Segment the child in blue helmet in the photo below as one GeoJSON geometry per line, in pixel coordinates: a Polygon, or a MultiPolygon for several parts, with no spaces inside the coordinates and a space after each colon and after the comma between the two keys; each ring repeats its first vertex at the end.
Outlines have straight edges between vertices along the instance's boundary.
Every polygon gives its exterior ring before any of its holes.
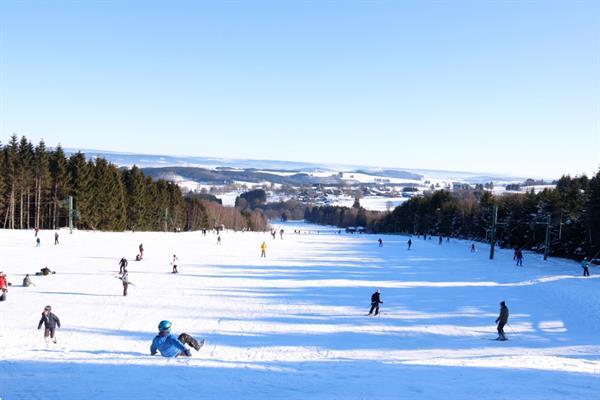
{"type": "Polygon", "coordinates": [[[198,351],[204,343],[204,340],[199,342],[191,336],[185,333],[180,334],[178,337],[170,333],[171,327],[171,322],[167,321],[161,321],[158,326],[159,331],[158,335],[154,338],[150,349],[151,355],[155,355],[158,351],[164,357],[192,356],[190,350],[185,347],[185,343],[198,351]]]}

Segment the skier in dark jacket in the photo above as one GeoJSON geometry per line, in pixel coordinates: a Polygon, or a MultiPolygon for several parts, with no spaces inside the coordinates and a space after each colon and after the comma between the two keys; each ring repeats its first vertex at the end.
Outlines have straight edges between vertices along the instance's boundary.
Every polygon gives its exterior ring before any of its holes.
{"type": "Polygon", "coordinates": [[[581,265],[583,269],[583,276],[590,276],[589,269],[589,262],[587,258],[588,257],[585,257],[581,265]]]}
{"type": "Polygon", "coordinates": [[[60,328],[61,326],[59,318],[51,312],[51,306],[47,305],[44,309],[40,320],[38,326],[38,330],[41,329],[43,323],[45,328],[44,333],[44,337],[47,344],[51,338],[54,343],[58,342],[56,340],[55,333],[56,327],[60,328]]]}
{"type": "Polygon", "coordinates": [[[371,306],[370,310],[368,314],[369,316],[373,314],[373,310],[374,312],[374,316],[377,316],[379,313],[379,304],[383,304],[383,303],[380,299],[380,290],[377,290],[376,292],[372,294],[371,299],[371,306]]]}
{"type": "Polygon", "coordinates": [[[124,257],[123,256],[119,262],[119,274],[122,274],[125,269],[127,268],[128,264],[128,262],[126,258],[124,257]]]}
{"type": "Polygon", "coordinates": [[[381,238],[378,239],[379,247],[383,247],[383,242],[381,238]]]}
{"type": "Polygon", "coordinates": [[[54,239],[55,237],[55,243],[53,244],[58,245],[59,243],[59,236],[58,232],[55,232],[54,239]]]}
{"type": "Polygon", "coordinates": [[[499,335],[497,339],[498,340],[507,340],[503,329],[504,327],[507,323],[509,315],[509,311],[504,301],[503,300],[500,304],[501,307],[499,316],[496,320],[495,322],[498,323],[497,330],[499,335]]]}
{"type": "Polygon", "coordinates": [[[177,337],[170,333],[171,329],[171,322],[165,320],[160,322],[158,326],[159,332],[157,336],[153,339],[150,350],[151,355],[155,355],[158,351],[163,357],[173,357],[184,356],[191,357],[191,353],[189,349],[186,348],[184,344],[186,344],[198,351],[204,345],[204,340],[198,341],[190,335],[183,333],[177,337]]]}
{"type": "Polygon", "coordinates": [[[522,266],[523,264],[523,253],[521,249],[516,249],[515,252],[514,258],[516,261],[516,266],[522,266]]]}
{"type": "Polygon", "coordinates": [[[409,237],[408,243],[407,241],[408,246],[408,250],[410,250],[412,245],[412,241],[409,237]]]}

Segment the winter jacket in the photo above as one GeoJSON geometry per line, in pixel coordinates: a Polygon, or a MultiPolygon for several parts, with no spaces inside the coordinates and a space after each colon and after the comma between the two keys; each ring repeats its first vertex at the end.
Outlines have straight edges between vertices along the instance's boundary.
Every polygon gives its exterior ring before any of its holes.
{"type": "Polygon", "coordinates": [[[264,251],[266,251],[267,247],[266,243],[263,243],[261,246],[261,250],[264,251]]]}
{"type": "Polygon", "coordinates": [[[40,329],[43,323],[45,326],[45,328],[52,329],[56,328],[57,325],[60,329],[60,325],[61,326],[59,318],[54,314],[50,312],[47,316],[43,313],[38,325],[38,329],[40,329]]]}
{"type": "Polygon", "coordinates": [[[383,303],[380,300],[380,293],[378,292],[376,292],[372,294],[371,299],[371,303],[374,304],[378,304],[383,303]]]}
{"type": "Polygon", "coordinates": [[[5,276],[4,275],[0,275],[0,290],[6,290],[7,288],[7,281],[5,276]]]}
{"type": "Polygon", "coordinates": [[[508,319],[509,313],[509,311],[507,307],[506,306],[502,306],[501,308],[499,317],[497,318],[496,323],[500,322],[501,323],[506,324],[508,319]]]}
{"type": "Polygon", "coordinates": [[[172,334],[169,334],[165,336],[158,335],[153,339],[150,350],[151,354],[154,355],[158,351],[165,357],[175,357],[181,353],[187,353],[188,351],[184,345],[180,342],[176,336],[172,334]]]}
{"type": "Polygon", "coordinates": [[[589,261],[585,260],[583,260],[581,265],[584,269],[589,267],[589,261]]]}
{"type": "Polygon", "coordinates": [[[25,276],[27,277],[24,277],[23,282],[23,287],[28,287],[32,285],[32,282],[29,276],[25,276]]]}

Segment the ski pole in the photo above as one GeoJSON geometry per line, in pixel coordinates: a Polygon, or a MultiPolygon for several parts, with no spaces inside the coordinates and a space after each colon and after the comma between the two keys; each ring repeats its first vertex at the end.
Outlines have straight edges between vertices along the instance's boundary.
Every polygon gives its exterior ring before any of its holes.
{"type": "Polygon", "coordinates": [[[507,322],[507,326],[509,327],[513,334],[516,334],[511,325],[507,322]]]}

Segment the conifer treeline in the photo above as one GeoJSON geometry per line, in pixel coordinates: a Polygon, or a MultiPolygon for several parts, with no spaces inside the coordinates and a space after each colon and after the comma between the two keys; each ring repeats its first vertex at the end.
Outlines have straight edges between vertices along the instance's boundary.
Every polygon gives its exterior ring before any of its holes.
{"type": "Polygon", "coordinates": [[[0,144],[0,226],[9,229],[28,229],[36,227],[43,229],[54,229],[68,225],[69,210],[67,199],[72,195],[74,200],[74,225],[80,229],[118,230],[133,229],[137,230],[210,229],[216,225],[234,229],[266,230],[267,221],[260,211],[250,212],[224,207],[219,204],[184,196],[176,184],[162,180],[154,181],[142,173],[139,168],[120,169],[102,158],[88,161],[81,151],[67,158],[60,145],[50,152],[42,140],[36,147],[25,136],[19,140],[14,134],[6,145],[0,144]]]}
{"type": "Polygon", "coordinates": [[[492,215],[494,205],[498,206],[496,238],[499,246],[513,248],[517,247],[543,252],[545,242],[546,224],[550,216],[549,251],[551,255],[573,258],[592,257],[600,251],[600,171],[590,179],[585,176],[572,178],[568,176],[561,177],[554,189],[547,189],[538,193],[510,194],[494,196],[489,192],[481,190],[468,190],[455,192],[437,191],[427,195],[410,199],[389,213],[380,213],[378,217],[374,214],[347,207],[315,207],[306,211],[305,217],[309,222],[324,223],[343,227],[363,225],[371,232],[423,234],[458,237],[485,241],[489,240],[492,215]]]}

